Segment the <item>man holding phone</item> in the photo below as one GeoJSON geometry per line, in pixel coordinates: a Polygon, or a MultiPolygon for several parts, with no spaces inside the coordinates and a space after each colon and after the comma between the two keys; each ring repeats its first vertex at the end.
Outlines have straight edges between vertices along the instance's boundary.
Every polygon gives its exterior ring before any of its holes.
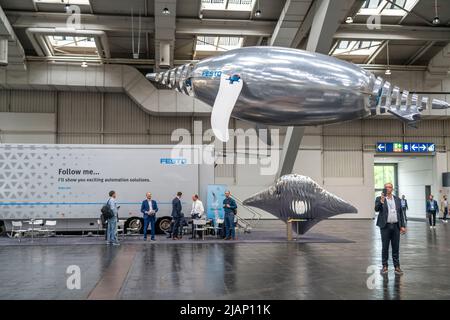
{"type": "Polygon", "coordinates": [[[400,199],[393,194],[393,183],[385,183],[382,194],[376,198],[375,205],[375,211],[379,213],[377,220],[377,225],[380,229],[382,242],[382,263],[383,267],[381,271],[382,274],[388,274],[389,245],[392,245],[392,257],[396,275],[401,275],[403,272],[400,267],[399,254],[400,234],[406,234],[405,222],[400,199]]]}

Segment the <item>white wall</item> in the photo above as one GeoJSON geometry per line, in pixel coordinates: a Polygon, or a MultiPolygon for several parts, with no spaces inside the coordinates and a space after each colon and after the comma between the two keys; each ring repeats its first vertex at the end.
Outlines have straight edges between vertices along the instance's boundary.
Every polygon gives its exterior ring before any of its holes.
{"type": "Polygon", "coordinates": [[[398,184],[399,196],[404,194],[408,202],[409,209],[407,213],[408,217],[423,218],[425,217],[425,186],[428,185],[432,186],[432,193],[433,191],[433,176],[436,174],[433,169],[433,157],[416,157],[405,159],[398,163],[398,184]]]}

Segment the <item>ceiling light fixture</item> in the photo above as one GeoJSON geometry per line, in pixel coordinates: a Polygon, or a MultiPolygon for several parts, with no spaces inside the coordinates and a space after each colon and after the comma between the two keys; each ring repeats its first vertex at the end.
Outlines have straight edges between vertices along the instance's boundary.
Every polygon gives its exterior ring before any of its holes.
{"type": "Polygon", "coordinates": [[[435,16],[432,22],[434,26],[435,25],[439,25],[440,24],[440,20],[438,15],[438,11],[437,0],[435,0],[435,16]]]}
{"type": "Polygon", "coordinates": [[[85,68],[89,66],[88,65],[86,61],[84,61],[81,63],[81,67],[85,68]]]}
{"type": "Polygon", "coordinates": [[[385,72],[385,75],[391,75],[390,65],[389,58],[389,42],[388,40],[386,44],[387,52],[387,68],[385,72]]]}
{"type": "Polygon", "coordinates": [[[257,10],[255,12],[255,17],[260,17],[262,15],[262,11],[260,10],[259,1],[259,0],[257,2],[257,10]]]}
{"type": "Polygon", "coordinates": [[[348,24],[349,24],[353,23],[353,18],[350,16],[346,18],[345,22],[348,24]]]}
{"type": "Polygon", "coordinates": [[[162,10],[162,14],[167,15],[171,14],[170,13],[170,10],[166,7],[162,10]]]}

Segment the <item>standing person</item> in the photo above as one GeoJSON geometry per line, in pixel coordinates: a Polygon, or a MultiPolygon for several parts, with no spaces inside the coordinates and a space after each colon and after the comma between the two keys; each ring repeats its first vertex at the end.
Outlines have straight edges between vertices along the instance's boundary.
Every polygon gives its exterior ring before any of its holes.
{"type": "Polygon", "coordinates": [[[406,233],[405,223],[402,210],[401,209],[401,200],[392,193],[393,189],[392,183],[386,183],[382,194],[376,198],[375,207],[375,211],[379,213],[377,220],[377,225],[380,229],[382,244],[382,268],[381,273],[387,275],[388,271],[389,246],[392,245],[392,259],[394,264],[395,274],[399,275],[404,274],[400,267],[399,255],[400,235],[406,233]]]}
{"type": "Polygon", "coordinates": [[[225,234],[226,235],[225,240],[234,240],[235,238],[234,217],[234,213],[237,208],[237,206],[235,200],[231,198],[231,194],[230,191],[226,191],[225,194],[225,198],[223,201],[224,214],[225,234]]]}
{"type": "Polygon", "coordinates": [[[117,195],[115,191],[110,191],[109,194],[110,197],[108,201],[108,204],[113,213],[113,216],[107,220],[107,240],[109,244],[118,245],[120,245],[119,242],[116,237],[117,229],[118,210],[117,201],[116,202],[117,195]]]}
{"type": "Polygon", "coordinates": [[[430,195],[429,198],[426,203],[426,211],[427,213],[430,226],[430,229],[435,229],[436,221],[436,214],[438,211],[438,204],[436,200],[435,201],[433,195],[430,195]]]}
{"type": "Polygon", "coordinates": [[[189,239],[195,239],[196,235],[195,233],[195,229],[194,220],[202,219],[203,218],[204,208],[202,201],[200,200],[198,195],[194,194],[192,197],[193,202],[192,205],[191,215],[192,219],[192,237],[189,239]]]}
{"type": "Polygon", "coordinates": [[[447,197],[445,194],[441,203],[441,208],[443,212],[443,222],[446,223],[448,222],[447,218],[448,212],[448,202],[447,197]]]}
{"type": "Polygon", "coordinates": [[[408,207],[408,203],[406,197],[405,199],[405,195],[402,195],[401,202],[401,207],[405,221],[408,221],[407,217],[406,212],[409,208],[408,207]]]}
{"type": "Polygon", "coordinates": [[[178,240],[180,239],[179,234],[180,225],[182,216],[182,209],[181,200],[182,192],[177,192],[177,196],[173,199],[172,204],[172,218],[174,222],[172,229],[172,239],[174,240],[178,240]]]}
{"type": "Polygon", "coordinates": [[[152,200],[152,196],[150,192],[146,192],[146,199],[142,202],[141,209],[142,214],[143,212],[144,224],[144,241],[148,240],[147,239],[147,232],[148,226],[150,223],[151,231],[151,241],[155,241],[155,228],[156,214],[159,210],[157,204],[155,200],[152,200]]]}

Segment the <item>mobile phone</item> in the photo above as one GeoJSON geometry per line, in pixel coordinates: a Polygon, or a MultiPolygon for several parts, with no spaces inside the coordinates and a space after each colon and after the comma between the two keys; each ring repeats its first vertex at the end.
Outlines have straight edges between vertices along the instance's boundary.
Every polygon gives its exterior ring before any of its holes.
{"type": "Polygon", "coordinates": [[[385,187],[382,191],[383,195],[386,196],[387,194],[387,190],[385,187]]]}

